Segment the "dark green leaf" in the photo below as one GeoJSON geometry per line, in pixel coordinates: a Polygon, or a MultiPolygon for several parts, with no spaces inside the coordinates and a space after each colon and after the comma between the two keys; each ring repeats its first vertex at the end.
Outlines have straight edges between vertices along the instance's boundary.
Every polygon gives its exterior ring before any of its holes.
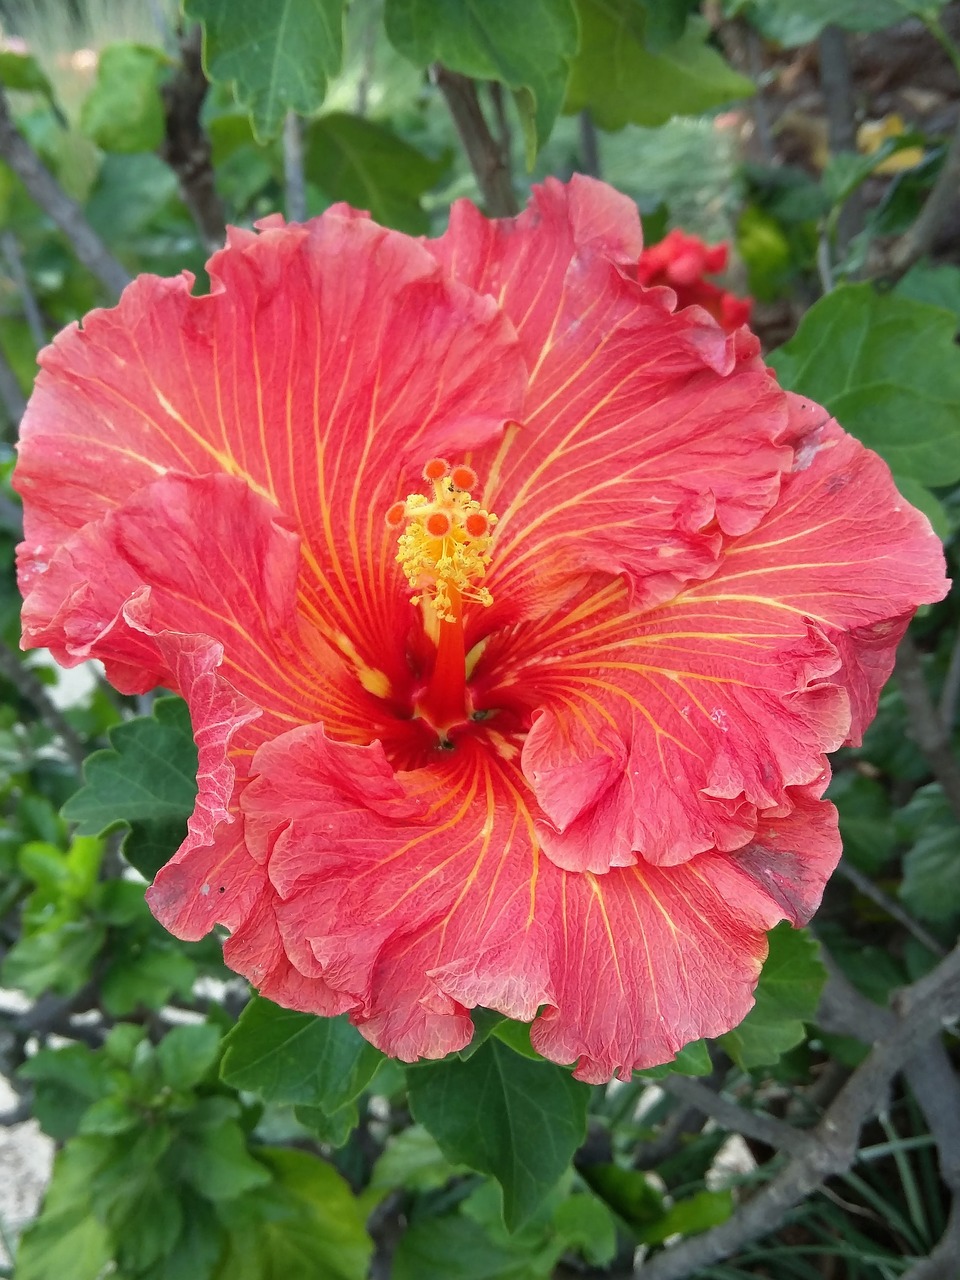
{"type": "Polygon", "coordinates": [[[255,134],[260,142],[276,137],[289,110],[307,115],[316,111],[323,101],[329,77],[337,73],[343,60],[343,0],[212,0],[185,0],[184,7],[187,16],[204,24],[203,64],[211,80],[232,83],[238,102],[250,112],[255,134]]]}
{"type": "Polygon", "coordinates": [[[207,1199],[215,1201],[233,1200],[254,1188],[262,1187],[271,1180],[269,1171],[247,1151],[246,1137],[238,1122],[228,1120],[218,1125],[204,1128],[196,1133],[180,1138],[177,1143],[176,1154],[182,1178],[207,1199]]]}
{"type": "Polygon", "coordinates": [[[57,1141],[63,1141],[75,1135],[81,1117],[91,1104],[104,1096],[111,1088],[109,1065],[104,1056],[93,1052],[83,1044],[69,1044],[58,1050],[42,1049],[18,1069],[18,1075],[34,1083],[34,1114],[44,1131],[57,1141]]]}
{"type": "Polygon", "coordinates": [[[445,1158],[436,1141],[421,1125],[414,1125],[390,1138],[384,1151],[374,1166],[371,1182],[373,1188],[384,1190],[402,1187],[413,1191],[424,1191],[436,1189],[446,1184],[452,1176],[465,1172],[466,1166],[452,1164],[445,1158]]]}
{"type": "Polygon", "coordinates": [[[107,46],[99,55],[96,84],[82,105],[80,120],[81,130],[105,151],[125,153],[147,152],[156,149],[163,140],[165,132],[164,110],[159,90],[159,83],[164,57],[157,49],[137,44],[119,43],[107,46]]]}
{"type": "Polygon", "coordinates": [[[948,311],[892,294],[879,295],[868,284],[842,285],[814,305],[804,316],[794,339],[768,356],[783,385],[824,405],[846,428],[886,459],[896,477],[912,478],[926,485],[948,485],[960,479],[960,352],[954,343],[956,318],[948,311]]]}
{"type": "Polygon", "coordinates": [[[528,1258],[506,1244],[493,1241],[482,1225],[460,1214],[418,1220],[403,1235],[394,1258],[393,1280],[532,1280],[528,1258]]]}
{"type": "Polygon", "coordinates": [[[52,99],[52,89],[49,81],[36,59],[30,53],[24,53],[11,49],[0,49],[0,82],[6,90],[29,92],[38,92],[52,99]]]}
{"type": "Polygon", "coordinates": [[[908,14],[936,10],[942,7],[943,0],[756,0],[748,8],[751,23],[770,39],[787,47],[808,44],[817,38],[825,26],[832,24],[854,31],[878,31],[902,21],[908,14]]]}
{"type": "Polygon", "coordinates": [[[895,845],[889,798],[886,790],[876,779],[849,770],[835,775],[827,795],[837,805],[844,855],[868,874],[880,870],[892,855],[895,845]]]}
{"type": "Polygon", "coordinates": [[[664,1214],[664,1199],[661,1192],[644,1172],[608,1163],[588,1165],[581,1170],[581,1174],[588,1186],[625,1222],[636,1228],[658,1222],[664,1214]]]}
{"type": "Polygon", "coordinates": [[[532,1215],[562,1175],[584,1136],[589,1088],[573,1079],[568,1071],[549,1063],[528,1061],[492,1036],[468,1061],[452,1059],[408,1070],[410,1104],[415,1117],[436,1139],[447,1158],[496,1177],[503,1191],[504,1220],[511,1231],[522,1225],[532,1215]]]}
{"type": "MultiPolygon", "coordinates": [[[[101,999],[105,1009],[112,1017],[122,1017],[133,1013],[142,1006],[154,1009],[162,1008],[174,993],[186,997],[190,995],[197,973],[196,964],[175,945],[167,945],[152,940],[144,944],[137,944],[134,951],[111,948],[110,964],[102,979],[101,999]]],[[[130,886],[142,890],[142,886],[130,886]]]]}
{"type": "Polygon", "coordinates": [[[672,1062],[644,1070],[641,1074],[650,1078],[657,1079],[676,1073],[691,1076],[701,1076],[710,1074],[713,1068],[706,1043],[701,1039],[685,1045],[675,1056],[672,1062]]]}
{"type": "Polygon", "coordinates": [[[446,169],[446,163],[432,160],[399,138],[386,127],[358,117],[333,112],[311,123],[305,132],[305,171],[308,178],[319,186],[330,200],[343,200],[368,211],[381,224],[414,234],[428,231],[428,220],[419,200],[422,194],[437,183],[446,169]]]}
{"type": "Polygon", "coordinates": [[[293,1111],[298,1122],[311,1131],[320,1142],[335,1148],[343,1147],[359,1123],[359,1111],[355,1102],[347,1105],[328,1115],[322,1108],[309,1106],[296,1106],[293,1111]]]}
{"type": "Polygon", "coordinates": [[[755,1006],[739,1026],[721,1038],[721,1044],[740,1067],[748,1068],[776,1062],[784,1052],[802,1041],[805,1033],[804,1022],[814,1018],[826,975],[817,944],[807,931],[793,929],[788,923],[782,923],[769,933],[770,949],[757,989],[755,1006]]]}
{"type": "Polygon", "coordinates": [[[704,41],[708,33],[705,21],[691,18],[679,40],[654,52],[644,42],[644,10],[637,0],[577,0],[581,26],[581,48],[573,64],[565,109],[573,112],[589,106],[597,125],[614,131],[631,122],[647,126],[664,124],[675,115],[694,115],[754,93],[753,83],[737,73],[704,41]]]}
{"type": "Polygon", "coordinates": [[[322,1018],[282,1009],[265,999],[255,998],[246,1006],[235,1028],[227,1035],[221,1073],[225,1082],[236,1088],[253,1092],[269,1102],[317,1106],[331,1116],[357,1097],[369,1083],[383,1058],[345,1018],[322,1018]]]}
{"type": "Polygon", "coordinates": [[[140,872],[150,879],[182,842],[196,796],[197,753],[187,708],[180,699],[162,698],[155,703],[152,715],[125,722],[109,732],[112,749],[96,752],[87,759],[84,770],[85,784],[63,807],[64,818],[77,823],[79,835],[100,834],[122,823],[128,823],[131,831],[124,841],[123,853],[140,872]]]}
{"type": "Polygon", "coordinates": [[[960,322],[960,267],[949,265],[932,265],[922,261],[914,265],[898,283],[894,292],[898,296],[950,310],[960,322]]]}
{"type": "Polygon", "coordinates": [[[960,829],[939,784],[930,784],[917,792],[906,807],[897,814],[897,828],[903,838],[910,839],[913,843],[903,859],[903,879],[900,889],[900,897],[911,912],[925,921],[942,922],[954,919],[960,912],[960,829]]]}
{"type": "Polygon", "coordinates": [[[72,1280],[100,1280],[113,1255],[109,1233],[92,1211],[90,1189],[92,1176],[109,1157],[112,1148],[108,1140],[97,1138],[75,1139],[61,1151],[55,1162],[52,1181],[45,1198],[40,1216],[25,1233],[17,1252],[17,1280],[48,1280],[52,1277],[68,1277],[72,1280]]]}
{"type": "Polygon", "coordinates": [[[715,1191],[703,1190],[692,1196],[675,1202],[657,1222],[641,1229],[637,1233],[640,1240],[648,1244],[658,1244],[676,1234],[691,1236],[726,1222],[733,1212],[734,1205],[732,1193],[728,1190],[715,1191]]]}
{"type": "Polygon", "coordinates": [[[538,149],[547,140],[563,102],[570,65],[578,46],[577,17],[572,0],[434,0],[387,0],[385,14],[386,31],[392,43],[403,55],[421,67],[438,61],[448,68],[474,79],[499,81],[517,93],[529,95],[527,155],[531,165],[538,149]]]}

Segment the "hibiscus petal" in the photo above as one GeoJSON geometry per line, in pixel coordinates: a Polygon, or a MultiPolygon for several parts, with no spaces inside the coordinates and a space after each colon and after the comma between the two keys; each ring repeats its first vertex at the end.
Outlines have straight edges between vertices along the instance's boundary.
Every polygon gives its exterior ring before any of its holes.
{"type": "Polygon", "coordinates": [[[26,594],[66,538],[168,471],[238,475],[286,515],[303,538],[312,573],[310,606],[334,643],[341,636],[364,663],[409,614],[407,594],[383,525],[383,512],[414,485],[425,458],[491,438],[519,411],[524,370],[512,327],[492,301],[445,279],[434,258],[416,242],[364,219],[331,213],[304,226],[232,233],[227,247],[210,261],[211,295],[191,297],[189,275],[170,280],[141,276],[112,311],[97,311],[62,333],[41,355],[42,372],[24,422],[16,484],[26,501],[26,540],[20,580],[26,594]]]}
{"type": "Polygon", "coordinates": [[[767,949],[766,932],[786,914],[803,917],[815,905],[841,852],[834,806],[801,796],[792,815],[761,826],[754,843],[739,855],[703,854],[680,866],[659,868],[645,865],[613,871],[604,876],[570,875],[563,877],[562,934],[556,932],[551,960],[558,997],[533,1025],[530,1038],[539,1052],[559,1062],[577,1062],[575,1077],[597,1084],[616,1074],[629,1080],[631,1070],[661,1064],[691,1040],[719,1035],[741,1022],[753,1003],[753,993],[767,949]]]}
{"type": "Polygon", "coordinates": [[[473,455],[472,464],[487,481],[483,502],[500,516],[489,580],[496,618],[555,607],[587,569],[627,574],[638,606],[670,598],[684,582],[710,575],[721,545],[716,532],[741,533],[753,527],[777,497],[780,473],[793,456],[783,442],[788,420],[785,399],[758,361],[756,340],[729,338],[703,311],[669,314],[670,294],[646,291],[621,269],[635,260],[640,233],[634,206],[602,185],[580,177],[567,186],[551,181],[535,191],[530,208],[516,220],[487,223],[467,204],[456,206],[448,233],[433,246],[440,261],[463,282],[496,298],[516,327],[532,373],[520,423],[499,443],[473,455]]]}
{"type": "MultiPolygon", "coordinates": [[[[788,805],[787,789],[816,781],[825,767],[823,753],[855,738],[875,710],[877,694],[890,669],[910,609],[945,595],[942,554],[928,522],[896,494],[885,463],[829,422],[804,437],[777,507],[756,530],[730,543],[714,576],[660,607],[639,615],[607,588],[598,589],[547,631],[538,630],[536,656],[511,638],[513,671],[504,681],[505,655],[492,640],[477,667],[500,673],[500,692],[541,708],[524,745],[522,766],[548,820],[539,826],[544,850],[562,868],[598,871],[633,861],[637,853],[657,864],[674,863],[711,848],[736,849],[750,839],[759,815],[788,805]],[[568,778],[578,775],[576,812],[565,793],[568,778]],[[600,752],[619,767],[599,767],[600,752]]],[[[498,689],[485,692],[486,705],[496,705],[498,689]]]]}

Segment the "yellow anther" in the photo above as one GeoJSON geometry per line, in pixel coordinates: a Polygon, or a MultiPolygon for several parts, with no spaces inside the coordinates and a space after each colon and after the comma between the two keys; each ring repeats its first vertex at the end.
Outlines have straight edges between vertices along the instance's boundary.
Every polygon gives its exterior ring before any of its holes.
{"type": "Polygon", "coordinates": [[[487,606],[493,603],[489,589],[477,585],[489,566],[492,533],[497,517],[485,511],[462,482],[469,479],[476,483],[474,472],[463,466],[450,467],[443,460],[433,459],[424,469],[424,477],[434,489],[432,498],[419,493],[410,494],[404,502],[395,504],[387,514],[387,524],[397,528],[407,521],[399,537],[397,558],[411,587],[418,593],[411,598],[414,604],[429,600],[438,619],[451,622],[458,621],[460,600],[467,599],[487,606]]]}

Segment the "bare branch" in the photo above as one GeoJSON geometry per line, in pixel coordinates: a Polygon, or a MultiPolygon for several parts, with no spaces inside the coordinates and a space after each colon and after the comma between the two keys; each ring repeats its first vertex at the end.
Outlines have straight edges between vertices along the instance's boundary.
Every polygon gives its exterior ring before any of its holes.
{"type": "Polygon", "coordinates": [[[846,859],[842,858],[836,870],[854,885],[857,890],[869,898],[893,919],[899,923],[933,954],[942,959],[947,953],[947,948],[943,946],[899,904],[881,889],[866,875],[846,859]]]}
{"type": "Polygon", "coordinates": [[[26,408],[26,400],[22,392],[17,378],[1,346],[0,349],[0,402],[12,428],[16,429],[26,408]]]}
{"type": "Polygon", "coordinates": [[[87,221],[79,204],[66,194],[13,122],[5,94],[0,87],[0,155],[21,180],[28,193],[68,239],[78,260],[99,279],[112,297],[118,296],[130,279],[126,270],[115,258],[87,221]]]}
{"type": "Polygon", "coordinates": [[[597,178],[601,177],[601,165],[598,134],[595,123],[589,109],[585,108],[579,113],[578,119],[581,167],[584,173],[597,178]]]}
{"type": "Polygon", "coordinates": [[[285,116],[283,132],[283,153],[287,219],[292,222],[304,222],[307,216],[306,192],[303,159],[303,146],[301,122],[296,113],[291,111],[285,116]]]}
{"type": "Polygon", "coordinates": [[[894,244],[888,255],[889,268],[894,276],[901,276],[917,261],[932,250],[942,227],[955,206],[960,188],[960,120],[958,120],[937,178],[919,215],[907,232],[894,244]]]}
{"type": "Polygon", "coordinates": [[[431,69],[431,75],[445,99],[480,189],[487,212],[494,217],[512,216],[518,212],[518,204],[511,180],[509,158],[491,132],[481,108],[475,82],[436,63],[431,69]]]}
{"type": "MultiPolygon", "coordinates": [[[[827,116],[829,144],[832,153],[856,152],[855,103],[846,32],[834,25],[827,25],[819,37],[820,82],[827,116]]],[[[838,218],[836,230],[837,248],[842,255],[853,236],[862,229],[863,219],[862,193],[857,188],[845,202],[838,218]]]]}
{"type": "Polygon", "coordinates": [[[65,750],[78,772],[82,770],[87,751],[81,739],[51,699],[46,688],[37,677],[6,644],[0,643],[0,672],[34,708],[43,722],[62,742],[65,750]]]}
{"type": "Polygon", "coordinates": [[[192,216],[207,250],[212,251],[221,246],[225,236],[225,213],[215,184],[210,141],[200,122],[200,112],[209,87],[201,62],[201,28],[197,24],[180,42],[180,68],[162,90],[166,124],[165,138],[159,152],[176,174],[183,199],[192,216]]]}
{"type": "Polygon", "coordinates": [[[724,1128],[763,1143],[775,1150],[781,1150],[800,1155],[807,1153],[814,1143],[808,1134],[776,1118],[747,1108],[721,1095],[698,1080],[674,1074],[662,1081],[661,1087],[673,1096],[701,1111],[715,1120],[724,1128]]]}
{"type": "Polygon", "coordinates": [[[35,347],[38,351],[47,344],[47,338],[42,316],[23,266],[19,245],[16,237],[11,230],[7,229],[0,233],[0,244],[11,277],[19,293],[23,312],[35,347]]]}

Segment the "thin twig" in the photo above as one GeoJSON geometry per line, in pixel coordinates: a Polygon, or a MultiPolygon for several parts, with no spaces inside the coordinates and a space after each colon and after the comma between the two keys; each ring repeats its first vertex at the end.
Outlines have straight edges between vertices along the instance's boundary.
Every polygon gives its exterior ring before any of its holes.
{"type": "Polygon", "coordinates": [[[6,644],[0,643],[0,672],[34,708],[43,722],[56,735],[60,738],[67,754],[77,770],[81,771],[87,755],[87,750],[82,740],[50,697],[46,688],[38,678],[6,644]]]}
{"type": "Polygon", "coordinates": [[[955,209],[960,185],[960,118],[952,135],[940,170],[920,213],[910,228],[894,244],[888,253],[889,273],[896,277],[902,275],[917,261],[932,250],[943,226],[951,212],[955,209]]]}
{"type": "MultiPolygon", "coordinates": [[[[819,37],[820,82],[827,116],[829,146],[831,153],[856,152],[855,103],[846,32],[834,25],[827,25],[819,37]]],[[[851,239],[862,229],[864,210],[861,190],[857,187],[844,203],[836,222],[836,242],[838,251],[841,256],[845,253],[851,239]]]]}
{"type": "Polygon", "coordinates": [[[763,1143],[775,1150],[782,1150],[794,1154],[805,1154],[810,1150],[812,1141],[808,1134],[777,1118],[747,1108],[721,1095],[697,1080],[674,1074],[661,1082],[664,1090],[685,1103],[695,1107],[718,1122],[723,1128],[763,1143]]]}
{"type": "Polygon", "coordinates": [[[432,78],[444,96],[478,185],[488,214],[494,217],[512,216],[518,212],[518,205],[511,181],[509,159],[491,132],[481,108],[475,82],[436,63],[431,69],[432,78]]]}
{"type": "Polygon", "coordinates": [[[307,214],[306,189],[304,172],[302,131],[300,120],[296,113],[291,111],[285,116],[283,132],[283,154],[287,219],[292,222],[302,222],[306,220],[307,214]]]}
{"type": "Polygon", "coordinates": [[[908,716],[908,733],[920,749],[940,785],[955,816],[960,820],[960,765],[953,753],[949,734],[939,716],[928,686],[920,653],[908,632],[901,641],[898,650],[895,671],[908,716]]]}
{"type": "Polygon", "coordinates": [[[26,408],[26,400],[22,392],[17,378],[1,345],[0,348],[0,402],[11,427],[16,429],[26,408]]]}
{"type": "Polygon", "coordinates": [[[165,117],[165,137],[159,153],[176,174],[182,198],[190,212],[206,249],[212,251],[222,246],[225,234],[225,213],[215,183],[210,140],[201,123],[200,114],[209,86],[203,70],[201,58],[201,28],[197,24],[180,41],[180,65],[176,73],[162,89],[165,117]]]}
{"type": "Polygon", "coordinates": [[[578,123],[580,150],[580,160],[583,173],[597,178],[601,177],[601,164],[599,142],[596,126],[591,113],[587,107],[579,112],[578,123]]]}
{"type": "Polygon", "coordinates": [[[66,194],[13,122],[5,94],[0,87],[0,155],[21,180],[28,193],[68,239],[78,260],[98,279],[112,296],[118,296],[131,278],[126,270],[112,254],[87,221],[79,204],[66,194]]]}
{"type": "Polygon", "coordinates": [[[48,341],[42,316],[24,269],[17,238],[11,230],[7,229],[0,233],[0,244],[11,277],[19,293],[23,312],[36,350],[40,350],[48,341]]]}
{"type": "Polygon", "coordinates": [[[938,710],[940,720],[946,732],[951,734],[956,717],[958,702],[960,702],[960,628],[958,628],[952,649],[946,674],[944,680],[938,710]]]}
{"type": "Polygon", "coordinates": [[[865,895],[910,933],[926,948],[933,954],[941,958],[947,954],[947,948],[941,944],[901,906],[853,864],[844,858],[840,862],[837,869],[857,890],[865,895]]]}

